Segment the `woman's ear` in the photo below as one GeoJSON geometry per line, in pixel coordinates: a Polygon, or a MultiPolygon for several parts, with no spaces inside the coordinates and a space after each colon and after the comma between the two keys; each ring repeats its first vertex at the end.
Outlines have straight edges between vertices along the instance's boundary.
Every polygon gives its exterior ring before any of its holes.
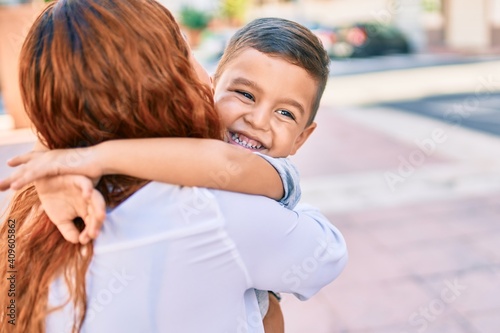
{"type": "Polygon", "coordinates": [[[313,122],[303,130],[301,134],[297,137],[291,150],[290,155],[294,155],[297,151],[305,142],[314,131],[318,125],[314,122],[313,122]]]}

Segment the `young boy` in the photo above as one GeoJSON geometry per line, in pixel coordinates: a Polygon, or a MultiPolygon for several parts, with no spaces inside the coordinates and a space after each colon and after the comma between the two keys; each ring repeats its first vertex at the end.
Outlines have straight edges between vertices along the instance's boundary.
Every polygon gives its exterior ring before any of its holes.
{"type": "MultiPolygon", "coordinates": [[[[328,77],[329,59],[321,43],[309,30],[294,22],[275,18],[256,19],[238,31],[231,40],[219,64],[214,77],[214,99],[216,108],[226,129],[225,141],[232,145],[216,140],[169,138],[114,141],[107,141],[92,147],[27,155],[11,160],[11,166],[29,162],[27,166],[0,184],[0,189],[13,181],[13,189],[41,177],[65,174],[80,174],[94,178],[109,174],[124,174],[135,177],[187,186],[201,186],[268,196],[280,201],[286,208],[293,209],[300,198],[298,171],[285,157],[295,154],[316,127],[314,120],[328,77]]],[[[275,319],[264,321],[266,332],[283,331],[280,309],[274,306],[268,312],[279,314],[275,319]]],[[[267,292],[257,291],[263,317],[269,309],[269,300],[267,292]]],[[[95,237],[98,230],[92,230],[88,235],[95,237]]],[[[271,304],[277,304],[272,295],[271,304]]]]}

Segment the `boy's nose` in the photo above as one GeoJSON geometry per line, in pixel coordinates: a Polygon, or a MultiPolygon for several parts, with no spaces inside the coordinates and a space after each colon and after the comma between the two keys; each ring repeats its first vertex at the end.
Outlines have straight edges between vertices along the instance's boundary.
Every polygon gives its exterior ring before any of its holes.
{"type": "Polygon", "coordinates": [[[254,108],[249,112],[245,116],[245,121],[250,124],[253,129],[257,130],[266,131],[270,129],[271,113],[266,108],[262,107],[258,108],[254,108]]]}

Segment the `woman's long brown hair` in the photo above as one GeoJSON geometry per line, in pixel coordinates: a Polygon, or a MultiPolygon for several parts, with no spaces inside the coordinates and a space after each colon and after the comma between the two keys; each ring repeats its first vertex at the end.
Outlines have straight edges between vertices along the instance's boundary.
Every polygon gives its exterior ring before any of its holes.
{"type": "MultiPolygon", "coordinates": [[[[172,137],[222,138],[222,130],[209,88],[200,83],[189,61],[189,50],[171,13],[154,0],[60,0],[50,4],[38,18],[29,32],[21,53],[20,81],[24,105],[41,139],[50,149],[89,146],[106,140],[130,138],[172,137]]],[[[8,271],[15,271],[15,326],[8,323],[10,310],[4,300],[0,306],[0,332],[45,333],[45,320],[49,312],[48,299],[49,285],[58,276],[64,276],[75,311],[73,332],[79,331],[85,318],[86,306],[85,276],[92,257],[92,244],[82,246],[66,242],[41,209],[35,188],[31,186],[17,193],[4,216],[0,230],[0,254],[1,300],[5,299],[10,285],[8,271]],[[13,233],[15,220],[15,269],[6,264],[9,253],[8,235],[13,233]]],[[[142,180],[122,176],[105,176],[97,186],[109,206],[116,206],[146,183],[142,180]]]]}

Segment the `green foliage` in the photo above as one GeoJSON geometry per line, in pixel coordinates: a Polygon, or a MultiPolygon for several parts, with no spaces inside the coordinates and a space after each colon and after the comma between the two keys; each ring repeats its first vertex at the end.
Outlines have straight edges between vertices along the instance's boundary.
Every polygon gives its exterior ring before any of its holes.
{"type": "Polygon", "coordinates": [[[428,12],[436,12],[441,10],[441,6],[442,6],[441,0],[423,0],[422,3],[422,5],[425,11],[428,12]]]}
{"type": "Polygon", "coordinates": [[[248,2],[248,0],[222,0],[220,9],[222,17],[232,20],[243,20],[244,18],[248,2]]]}
{"type": "Polygon", "coordinates": [[[201,30],[205,29],[210,21],[211,17],[212,16],[204,11],[195,8],[190,6],[185,6],[181,8],[180,15],[180,19],[182,24],[187,27],[196,30],[201,30]]]}

